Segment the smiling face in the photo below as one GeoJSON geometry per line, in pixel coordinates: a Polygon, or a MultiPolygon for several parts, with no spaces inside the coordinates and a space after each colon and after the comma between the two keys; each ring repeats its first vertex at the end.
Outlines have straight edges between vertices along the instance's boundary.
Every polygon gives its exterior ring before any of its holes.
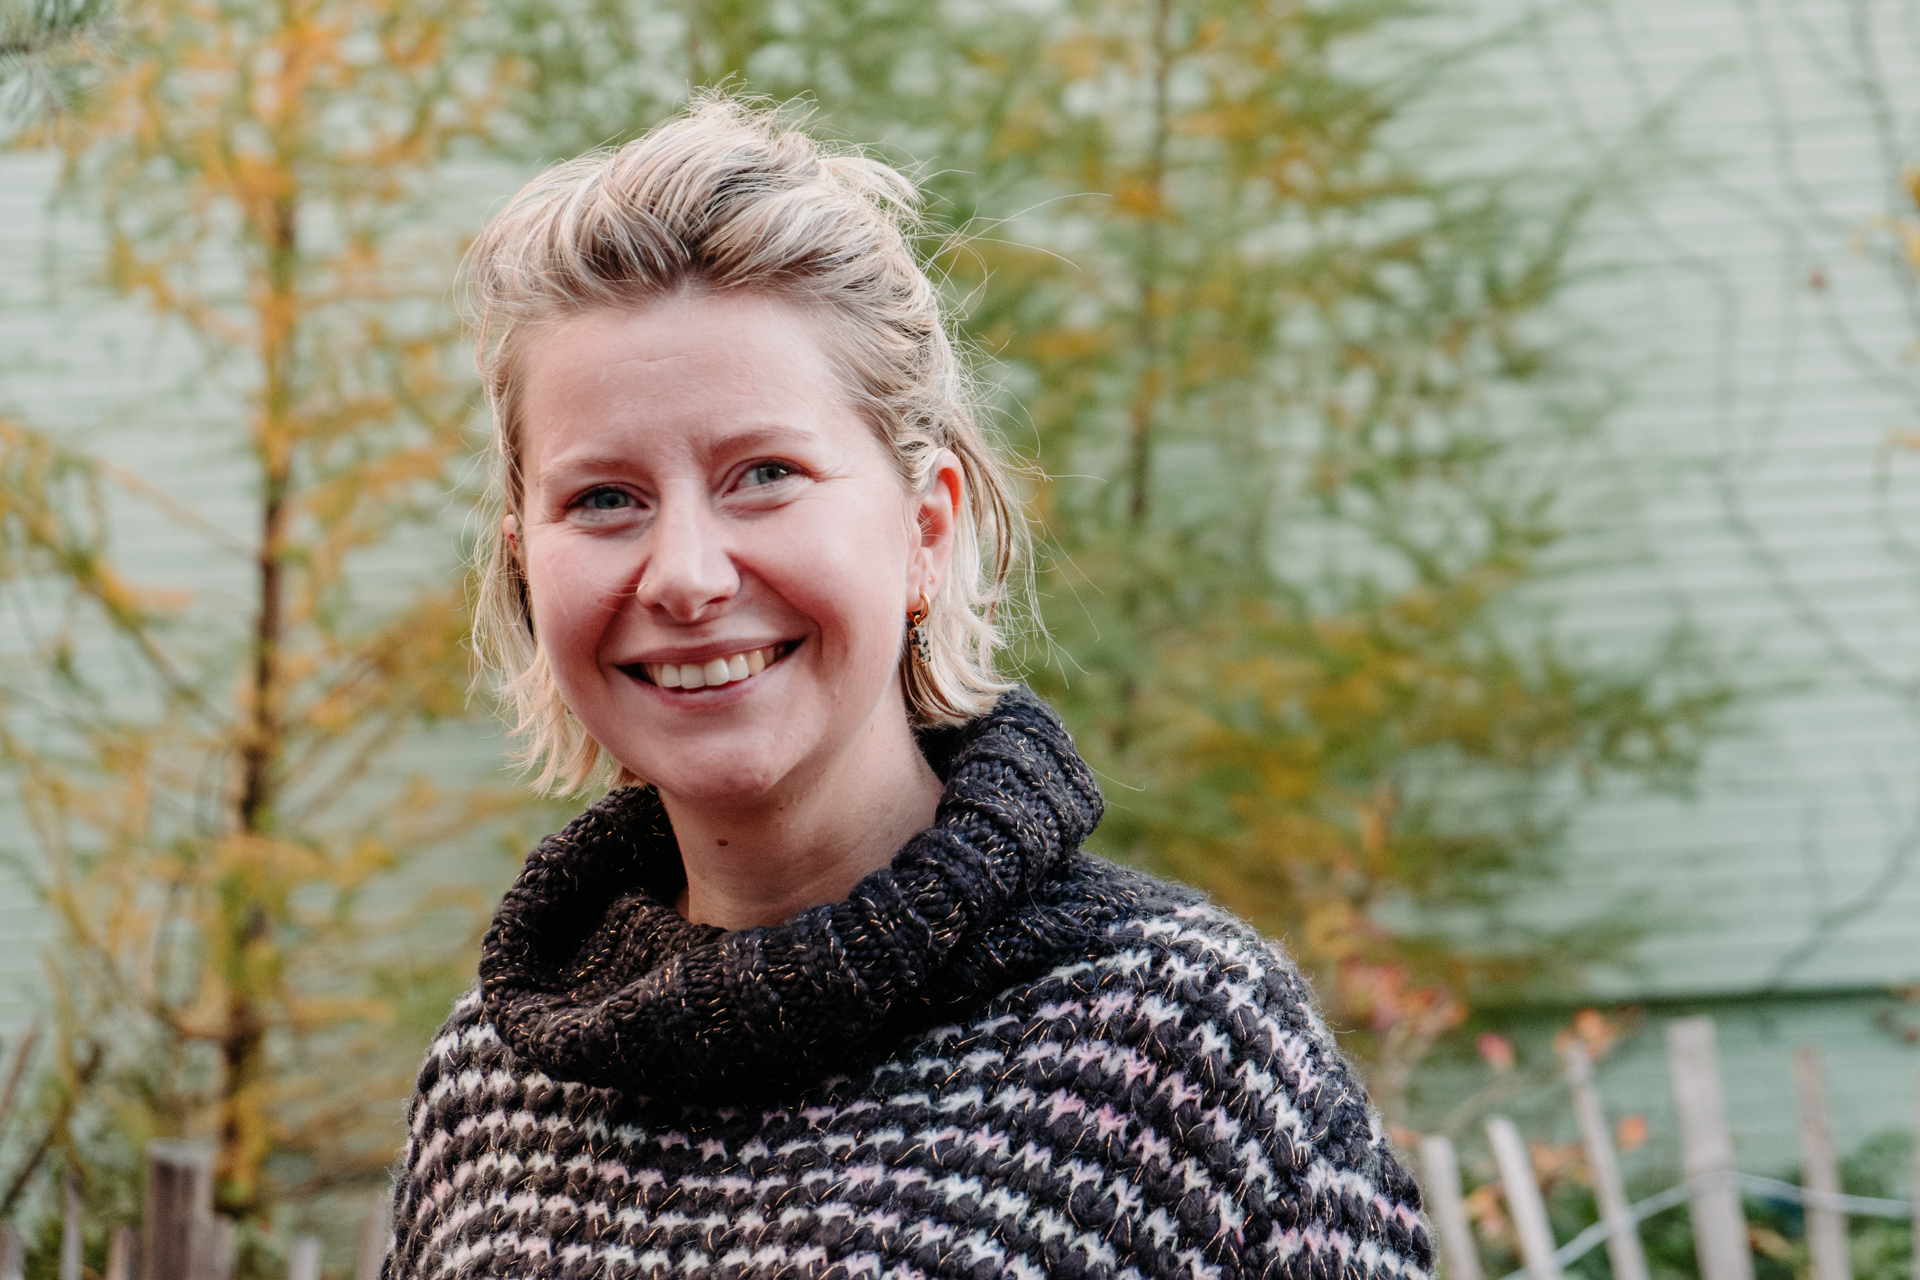
{"type": "Polygon", "coordinates": [[[523,510],[505,526],[525,565],[536,632],[564,701],[596,741],[670,802],[726,806],[780,803],[787,792],[865,773],[871,753],[912,750],[897,666],[907,612],[946,566],[958,497],[956,468],[939,468],[929,495],[910,494],[875,431],[847,402],[825,353],[820,323],[791,304],[761,295],[678,296],[638,311],[592,311],[557,325],[530,344],[521,367],[523,510]]]}

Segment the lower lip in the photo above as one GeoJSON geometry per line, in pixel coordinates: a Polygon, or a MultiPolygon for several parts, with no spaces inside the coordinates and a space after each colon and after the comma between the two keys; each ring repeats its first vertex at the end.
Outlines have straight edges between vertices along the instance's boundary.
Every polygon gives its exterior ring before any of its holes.
{"type": "Polygon", "coordinates": [[[758,674],[720,686],[709,686],[696,690],[666,689],[634,675],[627,677],[669,706],[686,707],[711,707],[727,705],[744,697],[757,685],[778,669],[800,647],[798,642],[781,653],[758,674]]]}

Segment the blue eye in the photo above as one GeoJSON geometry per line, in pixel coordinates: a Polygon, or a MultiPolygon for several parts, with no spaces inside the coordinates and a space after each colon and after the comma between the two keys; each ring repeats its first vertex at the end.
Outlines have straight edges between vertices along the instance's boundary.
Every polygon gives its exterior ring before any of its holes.
{"type": "Polygon", "coordinates": [[[764,462],[749,468],[742,478],[742,487],[755,487],[774,483],[794,473],[792,468],[785,464],[774,462],[764,462]]]}
{"type": "Polygon", "coordinates": [[[584,509],[599,511],[617,510],[632,505],[632,499],[624,492],[612,489],[601,489],[590,492],[582,499],[579,505],[584,509]]]}

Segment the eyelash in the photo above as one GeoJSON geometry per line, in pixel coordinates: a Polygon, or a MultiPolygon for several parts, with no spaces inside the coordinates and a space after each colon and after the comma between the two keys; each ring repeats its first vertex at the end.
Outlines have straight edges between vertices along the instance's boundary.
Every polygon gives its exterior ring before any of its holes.
{"type": "Polygon", "coordinates": [[[602,496],[610,496],[626,499],[629,505],[633,504],[631,496],[618,489],[608,488],[596,488],[582,495],[575,504],[578,508],[586,510],[606,511],[620,509],[616,507],[597,507],[593,505],[595,499],[602,496]]]}
{"type": "Polygon", "coordinates": [[[742,474],[743,480],[758,472],[769,470],[778,470],[781,474],[760,483],[772,484],[796,474],[796,469],[788,464],[774,461],[765,461],[752,464],[742,474]]]}
{"type": "MultiPolygon", "coordinates": [[[[640,505],[631,495],[618,488],[604,487],[588,490],[573,505],[578,509],[592,511],[610,511],[640,505]],[[614,496],[625,500],[624,506],[594,506],[594,500],[602,496],[614,496]]],[[[766,487],[799,474],[799,469],[790,464],[776,461],[765,461],[752,464],[741,473],[742,482],[756,472],[775,470],[781,473],[757,484],[744,486],[750,488],[766,487]]]]}

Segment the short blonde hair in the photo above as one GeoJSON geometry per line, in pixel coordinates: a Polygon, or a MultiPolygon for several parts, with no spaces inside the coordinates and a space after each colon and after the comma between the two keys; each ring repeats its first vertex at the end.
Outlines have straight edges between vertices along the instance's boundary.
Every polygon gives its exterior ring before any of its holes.
{"type": "Polygon", "coordinates": [[[494,417],[493,466],[477,550],[476,650],[495,688],[514,708],[518,755],[543,791],[578,792],[599,778],[619,784],[641,781],[609,758],[565,705],[533,631],[524,566],[501,532],[501,516],[522,512],[520,364],[530,338],[558,323],[597,309],[641,308],[686,291],[755,290],[819,314],[851,400],[887,448],[910,492],[924,488],[942,448],[958,457],[965,483],[953,567],[929,604],[930,661],[923,666],[903,652],[901,669],[910,718],[918,725],[956,724],[979,715],[1010,685],[992,667],[1003,629],[1015,573],[1023,573],[1026,532],[1004,465],[976,422],[971,379],[947,331],[939,292],[915,259],[906,234],[917,225],[919,192],[901,172],[861,154],[827,147],[764,107],[713,93],[635,141],[561,164],[531,182],[483,231],[468,255],[468,273],[480,330],[478,362],[494,417]]]}

